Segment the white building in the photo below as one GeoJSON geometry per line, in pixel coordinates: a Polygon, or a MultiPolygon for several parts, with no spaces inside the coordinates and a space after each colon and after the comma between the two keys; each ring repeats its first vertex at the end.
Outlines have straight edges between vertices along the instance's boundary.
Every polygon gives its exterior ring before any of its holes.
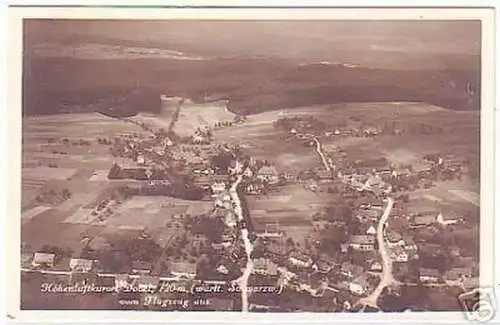
{"type": "Polygon", "coordinates": [[[373,225],[372,225],[367,229],[366,234],[369,235],[376,235],[377,233],[377,231],[373,225]]]}
{"type": "Polygon", "coordinates": [[[229,274],[229,269],[228,271],[227,267],[222,264],[218,266],[216,270],[217,272],[223,274],[227,274],[225,275],[229,274]]]}
{"type": "Polygon", "coordinates": [[[145,163],[145,159],[143,155],[138,155],[136,160],[137,164],[142,165],[146,164],[145,163]]]}
{"type": "Polygon", "coordinates": [[[289,260],[293,265],[306,268],[311,266],[313,262],[311,258],[308,256],[307,255],[296,252],[292,252],[289,257],[289,260]]]}
{"type": "Polygon", "coordinates": [[[353,294],[358,295],[362,295],[365,293],[365,289],[359,284],[352,282],[350,282],[349,285],[349,291],[353,294]]]}
{"type": "Polygon", "coordinates": [[[436,219],[438,223],[444,226],[455,224],[456,224],[460,221],[459,220],[454,218],[444,217],[442,213],[439,213],[439,214],[436,219]]]}
{"type": "Polygon", "coordinates": [[[55,258],[55,254],[51,253],[36,252],[34,255],[32,262],[32,266],[35,267],[39,267],[43,266],[48,267],[52,267],[54,266],[55,258]]]}
{"type": "Polygon", "coordinates": [[[92,269],[95,261],[91,260],[84,259],[78,258],[72,258],[69,263],[70,269],[74,272],[84,272],[82,273],[90,272],[92,269]]]}
{"type": "Polygon", "coordinates": [[[225,191],[226,189],[226,184],[223,182],[214,182],[211,187],[213,194],[217,195],[225,191]]]}

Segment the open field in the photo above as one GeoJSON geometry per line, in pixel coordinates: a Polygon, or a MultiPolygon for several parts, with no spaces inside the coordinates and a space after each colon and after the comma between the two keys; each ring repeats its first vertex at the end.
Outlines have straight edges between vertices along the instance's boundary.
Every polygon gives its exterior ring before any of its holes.
{"type": "MultiPolygon", "coordinates": [[[[37,249],[44,245],[52,245],[74,249],[79,249],[82,236],[96,236],[107,230],[101,225],[94,225],[85,220],[90,214],[90,209],[97,204],[109,186],[108,181],[103,179],[115,159],[111,156],[108,146],[97,144],[97,137],[104,137],[110,139],[117,135],[126,134],[146,134],[139,126],[107,117],[97,113],[86,113],[28,117],[23,119],[22,214],[22,241],[37,249]],[[64,201],[53,204],[49,207],[34,201],[35,197],[43,192],[60,191],[64,189],[69,190],[71,197],[64,201]],[[82,145],[78,143],[80,139],[89,141],[89,145],[82,145]],[[102,172],[97,175],[93,175],[95,169],[102,172]],[[58,167],[47,167],[53,163],[58,167]],[[64,143],[65,138],[69,139],[64,143]]],[[[137,231],[119,230],[125,235],[137,235],[137,231]]]]}
{"type": "MultiPolygon", "coordinates": [[[[479,157],[480,129],[479,113],[474,111],[455,111],[421,103],[385,103],[361,104],[345,104],[337,107],[330,114],[330,119],[334,118],[340,120],[353,117],[368,125],[383,127],[384,126],[393,124],[409,133],[400,136],[388,135],[382,135],[372,138],[337,137],[332,139],[325,139],[321,142],[327,146],[332,145],[344,150],[350,159],[374,158],[383,157],[396,164],[413,164],[415,168],[424,164],[422,157],[426,154],[431,153],[450,154],[470,160],[473,165],[478,164],[479,157]],[[418,131],[422,124],[442,129],[440,133],[424,135],[418,131]],[[378,114],[372,114],[375,109],[378,114]]],[[[326,122],[328,118],[321,116],[321,120],[326,122]]]]}
{"type": "Polygon", "coordinates": [[[45,206],[37,206],[23,212],[21,216],[22,222],[25,222],[41,213],[51,209],[51,207],[45,206]]]}
{"type": "Polygon", "coordinates": [[[436,182],[436,186],[428,189],[421,189],[417,190],[411,194],[411,197],[416,199],[420,197],[426,197],[430,199],[433,199],[439,202],[449,202],[457,204],[462,203],[472,204],[478,207],[480,202],[479,197],[479,186],[470,182],[464,181],[448,181],[446,182],[436,182]]]}
{"type": "Polygon", "coordinates": [[[27,136],[24,138],[29,138],[30,134],[35,138],[40,131],[43,135],[51,134],[62,137],[71,137],[70,134],[77,134],[83,138],[87,137],[92,138],[107,136],[112,137],[118,133],[129,133],[148,134],[138,126],[120,121],[98,113],[75,113],[73,114],[68,114],[44,116],[31,116],[23,120],[23,133],[27,136]]]}
{"type": "Polygon", "coordinates": [[[156,229],[162,229],[168,224],[175,220],[179,220],[180,216],[184,214],[197,215],[209,212],[213,205],[211,201],[188,201],[167,197],[157,197],[149,196],[145,197],[137,196],[117,206],[113,206],[113,214],[102,221],[98,221],[96,216],[91,215],[92,207],[98,202],[106,196],[105,191],[93,200],[94,204],[79,209],[64,221],[68,223],[89,224],[103,226],[113,229],[129,229],[133,230],[156,229]]]}
{"type": "Polygon", "coordinates": [[[298,143],[284,132],[273,127],[273,122],[286,114],[290,114],[297,115],[324,112],[324,109],[314,108],[300,108],[266,112],[248,116],[247,120],[242,124],[236,124],[231,127],[219,129],[213,131],[214,141],[221,143],[226,142],[240,145],[247,152],[254,157],[258,159],[264,159],[274,162],[279,171],[285,171],[289,172],[298,171],[315,167],[321,164],[317,155],[311,148],[298,143]]]}
{"type": "Polygon", "coordinates": [[[318,193],[314,193],[304,188],[300,185],[291,185],[279,189],[279,192],[257,198],[252,196],[247,198],[251,216],[257,230],[258,229],[265,229],[266,225],[274,225],[278,224],[280,229],[295,240],[302,241],[312,229],[312,216],[331,204],[341,202],[340,197],[318,193]]]}
{"type": "Polygon", "coordinates": [[[27,168],[23,169],[23,177],[29,179],[52,180],[50,179],[62,180],[70,178],[77,170],[73,168],[59,168],[39,167],[34,168],[27,168]]]}
{"type": "Polygon", "coordinates": [[[186,102],[181,106],[178,119],[175,124],[173,130],[175,133],[181,136],[191,136],[199,128],[203,128],[207,127],[212,128],[218,122],[232,122],[235,115],[227,110],[226,102],[224,100],[219,102],[197,104],[190,102],[186,102]]]}

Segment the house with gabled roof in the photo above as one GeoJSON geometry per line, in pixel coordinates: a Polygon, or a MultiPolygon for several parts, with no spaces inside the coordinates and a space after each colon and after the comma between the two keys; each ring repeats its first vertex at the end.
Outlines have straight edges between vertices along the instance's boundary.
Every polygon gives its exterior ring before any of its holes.
{"type": "Polygon", "coordinates": [[[196,263],[182,262],[172,262],[170,265],[170,272],[175,276],[180,277],[184,277],[193,278],[197,275],[197,270],[196,263]]]}
{"type": "Polygon", "coordinates": [[[69,263],[69,266],[72,272],[89,272],[93,269],[94,265],[94,261],[92,260],[85,259],[79,258],[72,258],[69,263]]]}
{"type": "Polygon", "coordinates": [[[352,249],[362,251],[371,251],[375,249],[375,237],[371,235],[352,235],[349,240],[349,245],[352,249]]]}
{"type": "Polygon", "coordinates": [[[288,259],[291,264],[300,267],[306,268],[312,266],[313,261],[312,261],[311,257],[310,257],[304,253],[296,251],[294,251],[289,254],[289,258],[288,259]]]}
{"type": "Polygon", "coordinates": [[[55,254],[53,253],[36,252],[33,257],[32,262],[32,266],[35,267],[53,267],[55,263],[55,254]]]}

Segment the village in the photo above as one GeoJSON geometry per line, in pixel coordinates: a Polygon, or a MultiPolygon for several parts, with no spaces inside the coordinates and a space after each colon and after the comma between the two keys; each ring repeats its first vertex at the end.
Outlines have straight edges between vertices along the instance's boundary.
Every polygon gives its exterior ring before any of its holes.
{"type": "MultiPolygon", "coordinates": [[[[389,132],[396,135],[404,131],[389,126],[330,130],[312,117],[281,118],[275,121],[276,128],[285,134],[288,140],[308,147],[317,154],[318,164],[316,168],[299,171],[277,170],[272,161],[253,158],[241,146],[225,143],[213,143],[212,134],[216,129],[232,127],[246,123],[246,116],[235,116],[233,120],[218,122],[210,127],[200,127],[190,136],[179,137],[170,130],[151,128],[143,123],[138,125],[152,135],[146,137],[135,134],[96,139],[96,143],[72,144],[66,139],[60,140],[66,145],[108,146],[114,161],[107,172],[94,172],[91,178],[118,184],[116,190],[100,200],[87,217],[91,222],[105,223],[116,215],[116,211],[132,198],[159,199],[170,197],[202,205],[195,215],[181,212],[167,225],[173,235],[165,239],[149,228],[130,243],[124,243],[127,257],[121,263],[107,263],[102,252],[83,247],[79,252],[65,252],[61,247],[50,247],[34,252],[24,251],[22,263],[22,272],[61,275],[68,275],[70,283],[105,283],[119,294],[142,292],[141,301],[152,301],[151,294],[173,295],[192,296],[191,288],[179,292],[164,292],[161,288],[190,288],[195,284],[204,286],[218,285],[223,286],[214,299],[208,288],[198,299],[213,298],[217,307],[196,302],[169,305],[170,309],[222,308],[233,311],[240,304],[249,303],[248,310],[280,310],[286,307],[292,310],[353,310],[376,290],[389,266],[393,282],[386,284],[395,292],[402,286],[453,286],[467,289],[477,285],[478,271],[465,244],[456,241],[451,234],[467,227],[470,218],[453,209],[412,205],[409,197],[412,193],[432,188],[436,181],[459,179],[467,174],[467,163],[458,157],[430,154],[422,157],[420,165],[395,165],[383,157],[378,157],[352,161],[341,147],[322,145],[329,139],[346,136],[373,137],[389,132]],[[342,204],[329,206],[311,216],[311,227],[302,244],[287,236],[279,223],[257,224],[252,217],[252,208],[247,199],[257,199],[282,191],[290,183],[316,195],[339,196],[342,204]],[[277,289],[265,293],[253,292],[248,295],[247,302],[239,301],[241,289],[235,290],[235,281],[243,277],[252,287],[267,286],[277,289]],[[250,253],[245,244],[241,229],[246,229],[253,248],[250,253]],[[237,204],[230,189],[238,180],[236,191],[241,201],[237,204]],[[387,222],[380,221],[385,209],[390,212],[387,222]],[[294,305],[289,298],[298,294],[309,299],[296,299],[294,305]],[[243,212],[243,219],[237,215],[239,203],[243,212]],[[381,251],[390,257],[384,262],[381,251]],[[393,200],[395,205],[388,207],[388,200],[393,200]],[[310,299],[325,301],[320,305],[310,299]],[[377,239],[382,230],[383,242],[377,239]]],[[[161,207],[171,211],[177,209],[175,203],[162,203],[161,207]]],[[[66,188],[62,193],[63,200],[72,196],[66,188]]],[[[425,132],[440,131],[422,127],[425,132]]],[[[138,123],[125,118],[124,123],[138,123]]],[[[377,302],[366,305],[378,308],[377,302]]]]}

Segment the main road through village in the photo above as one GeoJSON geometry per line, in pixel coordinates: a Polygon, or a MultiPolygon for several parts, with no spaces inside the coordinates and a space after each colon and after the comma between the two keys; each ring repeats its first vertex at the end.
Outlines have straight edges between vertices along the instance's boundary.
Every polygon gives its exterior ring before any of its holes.
{"type": "MultiPolygon", "coordinates": [[[[387,204],[378,224],[377,231],[377,241],[379,249],[379,253],[382,259],[383,264],[382,265],[383,269],[381,277],[381,280],[375,289],[370,295],[359,300],[359,304],[378,308],[377,301],[384,288],[396,282],[392,273],[392,261],[384,239],[384,227],[392,210],[395,201],[389,197],[387,200],[387,204]]],[[[316,144],[316,150],[321,159],[322,163],[327,171],[331,171],[332,167],[328,163],[320,142],[315,136],[313,139],[316,144]]]]}
{"type": "MultiPolygon", "coordinates": [[[[241,227],[241,233],[244,244],[245,250],[247,257],[247,261],[246,266],[241,277],[234,281],[239,285],[241,291],[242,305],[242,311],[247,313],[248,309],[248,280],[251,273],[253,269],[253,262],[251,258],[251,254],[253,250],[253,246],[250,241],[248,229],[245,227],[241,227]]],[[[241,202],[237,190],[237,188],[241,181],[243,176],[240,173],[230,189],[230,194],[235,206],[234,205],[234,210],[241,225],[244,220],[243,211],[241,206],[241,202]]]]}
{"type": "Polygon", "coordinates": [[[359,303],[363,305],[374,307],[378,307],[377,301],[384,288],[390,285],[395,282],[392,272],[392,261],[385,242],[384,237],[384,226],[386,223],[391,212],[394,203],[393,199],[389,197],[387,200],[387,205],[379,221],[377,229],[377,241],[379,249],[379,253],[381,256],[383,264],[382,263],[383,270],[381,280],[375,290],[368,296],[360,299],[359,303]]]}

